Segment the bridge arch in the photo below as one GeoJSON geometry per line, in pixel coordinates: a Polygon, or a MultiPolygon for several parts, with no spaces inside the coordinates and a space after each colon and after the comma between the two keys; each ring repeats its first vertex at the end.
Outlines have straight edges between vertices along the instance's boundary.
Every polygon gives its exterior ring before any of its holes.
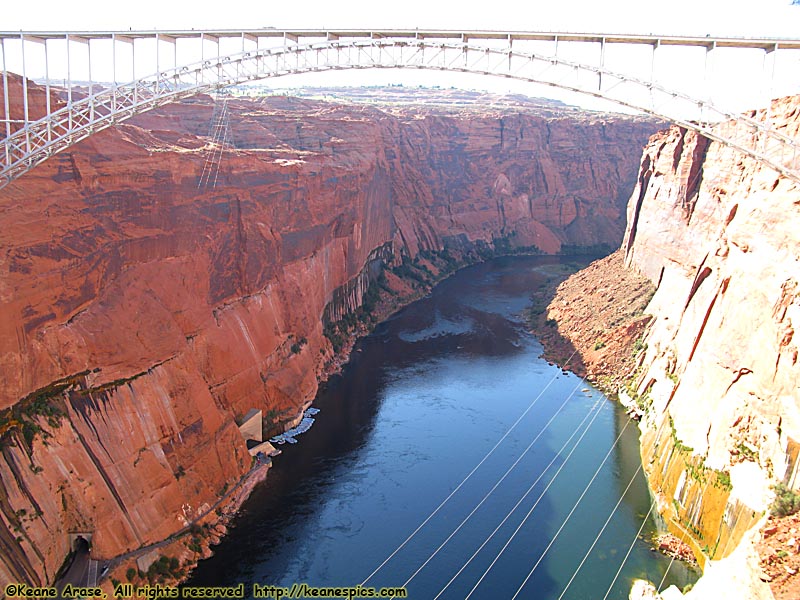
{"type": "Polygon", "coordinates": [[[394,38],[344,40],[332,39],[309,44],[297,44],[251,50],[160,71],[149,77],[109,88],[72,103],[24,127],[4,139],[4,160],[0,178],[0,188],[48,158],[101,130],[163,105],[201,93],[247,82],[297,74],[339,70],[387,68],[437,70],[495,76],[554,87],[610,101],[628,108],[658,116],[730,146],[800,183],[800,142],[775,130],[755,113],[749,116],[726,111],[708,102],[645,80],[607,69],[603,66],[572,61],[559,56],[517,51],[513,48],[510,37],[505,47],[493,47],[469,41],[465,36],[464,41],[394,38]]]}

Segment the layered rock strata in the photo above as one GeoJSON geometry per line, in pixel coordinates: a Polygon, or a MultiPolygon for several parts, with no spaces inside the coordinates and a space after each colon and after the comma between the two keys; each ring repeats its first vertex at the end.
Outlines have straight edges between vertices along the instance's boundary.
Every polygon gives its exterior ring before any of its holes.
{"type": "Polygon", "coordinates": [[[479,244],[493,248],[557,252],[565,246],[617,245],[624,230],[624,204],[634,180],[642,145],[657,126],[650,120],[566,111],[548,116],[510,110],[399,111],[277,97],[230,100],[232,144],[223,150],[208,135],[214,107],[209,98],[198,98],[153,112],[92,137],[49,160],[0,191],[0,435],[0,581],[50,582],[70,549],[70,533],[92,534],[92,556],[105,559],[159,541],[205,515],[252,466],[236,422],[253,407],[263,410],[265,428],[289,427],[315,394],[320,372],[333,355],[323,322],[340,318],[360,305],[381,264],[443,248],[479,244]]]}
{"type": "MultiPolygon", "coordinates": [[[[798,277],[800,270],[800,185],[728,148],[676,126],[653,137],[643,155],[637,184],[628,206],[628,225],[622,250],[627,268],[645,276],[658,288],[645,311],[654,317],[633,350],[638,351],[633,371],[624,374],[630,385],[619,392],[642,411],[642,458],[659,510],[671,532],[690,544],[706,571],[690,597],[770,598],[751,543],[758,537],[754,529],[768,514],[773,485],[780,481],[797,490],[800,431],[800,369],[795,328],[800,320],[798,277]]],[[[775,100],[769,110],[752,114],[758,119],[769,119],[784,134],[797,139],[800,127],[800,97],[775,100]]],[[[561,330],[589,357],[591,342],[572,335],[575,329],[565,322],[561,330]]],[[[620,270],[611,266],[597,276],[601,282],[613,282],[620,270]]],[[[550,307],[557,312],[558,300],[550,307]]]]}

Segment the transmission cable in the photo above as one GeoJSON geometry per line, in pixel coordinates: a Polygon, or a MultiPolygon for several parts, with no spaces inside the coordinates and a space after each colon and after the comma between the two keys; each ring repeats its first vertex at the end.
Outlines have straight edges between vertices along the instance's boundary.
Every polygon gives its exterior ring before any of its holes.
{"type": "Polygon", "coordinates": [[[548,552],[585,496],[591,486],[600,472],[624,433],[631,422],[629,419],[625,424],[593,475],[567,516],[541,555],[512,598],[513,600],[517,597],[536,569],[548,552]]]}
{"type": "Polygon", "coordinates": [[[673,554],[670,561],[656,590],[660,594],[663,585],[672,566],[675,560],[677,554],[673,554]]]}
{"type": "MultiPolygon", "coordinates": [[[[395,556],[447,503],[461,488],[471,477],[489,458],[500,445],[511,433],[534,406],[544,393],[552,384],[559,375],[555,374],[517,419],[478,463],[450,493],[433,511],[387,558],[372,571],[360,585],[363,586],[395,556]]],[[[565,364],[569,364],[577,352],[576,348],[565,364]]]]}
{"type": "Polygon", "coordinates": [[[523,495],[490,534],[481,544],[434,598],[434,600],[438,599],[444,592],[467,567],[507,521],[539,482],[580,430],[588,418],[594,413],[591,421],[556,472],[535,502],[534,509],[566,464],[574,451],[588,431],[597,415],[601,412],[601,406],[595,405],[585,416],[569,437],[563,444],[537,478],[529,487],[523,495]]]}
{"type": "Polygon", "coordinates": [[[220,127],[220,119],[221,111],[219,101],[219,95],[216,91],[213,99],[214,105],[211,120],[209,127],[209,132],[208,136],[211,140],[212,147],[205,159],[202,172],[198,184],[198,189],[208,185],[210,178],[210,171],[214,162],[213,158],[216,148],[213,146],[218,143],[220,127]]]}
{"type": "Polygon", "coordinates": [[[228,100],[226,96],[223,104],[222,123],[223,133],[222,138],[222,142],[219,149],[219,155],[216,163],[216,167],[212,189],[216,187],[222,159],[228,140],[230,132],[230,116],[227,102],[228,100]]]}
{"type": "Polygon", "coordinates": [[[575,446],[571,449],[564,462],[559,468],[553,478],[551,479],[534,504],[528,511],[504,545],[487,568],[474,585],[465,599],[466,600],[473,594],[490,571],[511,543],[526,522],[557,477],[565,466],[585,435],[589,430],[597,417],[602,411],[602,405],[599,406],[586,429],[584,430],[575,446]]]}
{"type": "Polygon", "coordinates": [[[613,509],[604,523],[602,527],[571,577],[566,586],[560,595],[557,600],[561,600],[564,596],[572,583],[590,555],[592,551],[621,504],[624,497],[627,493],[636,478],[642,470],[642,465],[640,464],[634,473],[613,509]]]}
{"type": "Polygon", "coordinates": [[[229,135],[229,125],[230,121],[228,107],[228,98],[224,96],[221,103],[219,103],[219,93],[214,98],[214,109],[209,135],[211,139],[211,148],[206,158],[198,185],[198,189],[211,185],[212,189],[216,187],[221,161],[229,135]]]}
{"type": "MultiPolygon", "coordinates": [[[[651,501],[649,510],[641,524],[637,533],[630,545],[626,554],[604,596],[602,600],[607,600],[608,596],[609,595],[632,551],[637,539],[639,539],[642,531],[651,514],[656,506],[655,502],[651,501]]],[[[665,580],[668,572],[674,560],[674,555],[667,568],[657,589],[659,591],[665,580]]],[[[666,421],[666,419],[662,419],[656,432],[656,439],[658,439],[666,421]]],[[[641,464],[639,468],[643,468],[641,464]]]]}
{"type": "MultiPolygon", "coordinates": [[[[615,507],[598,534],[565,588],[557,600],[561,600],[564,595],[596,544],[613,515],[618,508],[622,500],[638,474],[644,468],[640,461],[639,466],[621,496],[615,507]]],[[[636,540],[640,538],[643,529],[655,507],[655,503],[651,499],[650,507],[630,545],[616,573],[602,600],[606,600],[618,578],[634,547],[636,540]]],[[[658,437],[664,424],[663,419],[655,435],[658,437]]]]}
{"type": "Polygon", "coordinates": [[[607,600],[609,595],[632,551],[637,539],[640,537],[645,525],[650,517],[655,506],[655,503],[651,500],[650,507],[628,549],[616,573],[603,598],[603,600],[607,600]]]}
{"type": "MultiPolygon", "coordinates": [[[[678,555],[678,552],[673,552],[671,556],[670,562],[666,570],[663,575],[661,580],[656,590],[660,593],[661,589],[674,562],[678,555]]],[[[710,480],[710,477],[707,476],[700,494],[700,501],[702,505],[702,498],[705,497],[710,480]]],[[[728,543],[729,543],[731,539],[729,536],[728,543]]],[[[726,544],[725,550],[727,550],[727,542],[726,544]]]]}
{"type": "MultiPolygon", "coordinates": [[[[739,507],[732,521],[733,526],[729,526],[729,535],[725,545],[723,551],[720,555],[720,559],[725,557],[726,554],[731,542],[734,538],[733,533],[734,532],[733,527],[737,524],[743,513],[746,509],[746,505],[739,501],[739,507]]],[[[734,550],[734,552],[736,548],[736,544],[734,550]]]]}
{"type": "MultiPolygon", "coordinates": [[[[561,405],[542,428],[539,432],[501,477],[483,497],[480,501],[453,531],[406,581],[402,587],[406,587],[416,576],[461,529],[474,514],[484,503],[514,469],[530,450],[552,423],[573,396],[574,393],[583,382],[581,380],[573,390],[565,399],[561,405]]],[[[588,412],[584,420],[588,417],[588,412]]]]}

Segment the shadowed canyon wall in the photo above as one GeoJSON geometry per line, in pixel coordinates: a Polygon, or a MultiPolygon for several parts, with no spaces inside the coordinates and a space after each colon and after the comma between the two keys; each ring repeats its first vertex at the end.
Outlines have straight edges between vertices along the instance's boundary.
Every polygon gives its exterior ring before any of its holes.
{"type": "Polygon", "coordinates": [[[92,532],[93,555],[107,558],[165,538],[211,508],[252,464],[235,422],[251,408],[262,409],[269,423],[290,424],[315,394],[321,368],[333,355],[323,331],[323,317],[338,317],[360,305],[376,261],[393,261],[450,244],[475,244],[553,252],[577,246],[619,245],[625,226],[625,202],[633,185],[642,146],[659,125],[651,120],[551,109],[538,112],[478,108],[444,111],[345,105],[277,97],[257,100],[230,100],[232,145],[217,162],[208,134],[213,108],[209,98],[198,98],[153,112],[95,136],[54,157],[0,191],[0,501],[0,581],[49,582],[69,551],[68,532],[92,532]],[[214,169],[216,185],[197,186],[204,169],[214,169]]]}

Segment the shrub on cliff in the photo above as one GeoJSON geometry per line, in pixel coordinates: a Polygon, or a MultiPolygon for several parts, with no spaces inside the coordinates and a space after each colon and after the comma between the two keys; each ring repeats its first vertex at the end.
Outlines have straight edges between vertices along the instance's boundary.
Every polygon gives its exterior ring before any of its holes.
{"type": "Polygon", "coordinates": [[[776,493],[775,498],[770,508],[773,516],[786,516],[791,515],[800,511],[800,495],[792,490],[782,483],[772,486],[776,493]]]}

